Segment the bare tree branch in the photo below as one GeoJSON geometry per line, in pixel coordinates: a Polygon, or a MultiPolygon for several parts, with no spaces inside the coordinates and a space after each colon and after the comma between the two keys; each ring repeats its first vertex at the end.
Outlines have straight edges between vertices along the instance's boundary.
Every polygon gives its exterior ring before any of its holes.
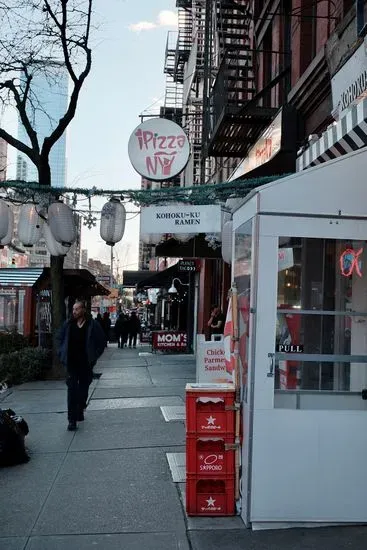
{"type": "Polygon", "coordinates": [[[36,131],[33,128],[30,121],[26,111],[26,104],[28,93],[29,93],[32,76],[28,76],[27,78],[25,90],[22,98],[17,88],[12,80],[6,81],[2,84],[0,84],[0,89],[5,88],[9,89],[12,92],[19,115],[23,125],[30,139],[32,145],[33,151],[32,160],[36,159],[39,155],[39,145],[36,131]]]}
{"type": "MultiPolygon", "coordinates": [[[[41,153],[42,156],[48,154],[52,147],[62,135],[73,118],[74,118],[79,97],[82,86],[91,69],[92,57],[92,52],[88,45],[90,30],[92,10],[92,0],[88,2],[86,30],[84,39],[81,44],[86,56],[86,62],[83,70],[78,77],[76,75],[72,67],[70,59],[70,54],[67,45],[68,41],[67,34],[67,6],[68,0],[62,0],[63,19],[61,24],[57,23],[57,25],[60,30],[60,36],[62,44],[65,64],[67,68],[74,85],[67,110],[65,114],[60,120],[57,126],[50,136],[44,140],[41,153]]],[[[48,0],[45,0],[45,4],[52,18],[55,20],[56,16],[51,9],[48,0]]]]}
{"type": "Polygon", "coordinates": [[[4,130],[5,129],[0,128],[0,138],[4,139],[8,144],[12,146],[26,155],[36,164],[37,160],[34,153],[33,149],[28,146],[19,140],[15,138],[10,134],[4,130]]]}
{"type": "Polygon", "coordinates": [[[5,104],[9,102],[10,92],[20,120],[29,138],[29,145],[4,132],[0,136],[27,155],[35,164],[39,172],[44,169],[50,173],[49,157],[51,149],[60,138],[75,115],[81,89],[91,69],[92,53],[89,44],[91,28],[93,0],[8,0],[4,2],[0,0],[0,27],[2,31],[0,39],[0,100],[5,104]],[[47,105],[43,105],[37,89],[33,84],[37,74],[51,82],[55,81],[56,89],[58,67],[63,65],[66,69],[72,83],[72,88],[65,113],[57,120],[47,112],[47,105]],[[37,132],[37,112],[41,112],[49,119],[50,132],[47,136],[42,135],[42,144],[37,132]]]}

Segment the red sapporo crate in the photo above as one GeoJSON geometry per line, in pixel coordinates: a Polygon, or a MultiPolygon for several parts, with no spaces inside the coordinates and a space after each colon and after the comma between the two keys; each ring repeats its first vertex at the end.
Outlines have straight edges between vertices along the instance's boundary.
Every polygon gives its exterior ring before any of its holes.
{"type": "Polygon", "coordinates": [[[233,435],[235,430],[235,413],[234,409],[235,397],[235,392],[233,384],[186,384],[186,433],[189,434],[211,435],[224,434],[228,436],[233,435]]]}
{"type": "Polygon", "coordinates": [[[214,477],[219,475],[234,476],[235,470],[235,453],[233,445],[234,442],[233,437],[207,437],[187,436],[186,441],[186,475],[210,476],[214,477]]]}
{"type": "Polygon", "coordinates": [[[186,511],[188,515],[197,516],[230,516],[235,515],[234,478],[211,478],[201,479],[200,476],[188,476],[186,484],[186,511]]]}

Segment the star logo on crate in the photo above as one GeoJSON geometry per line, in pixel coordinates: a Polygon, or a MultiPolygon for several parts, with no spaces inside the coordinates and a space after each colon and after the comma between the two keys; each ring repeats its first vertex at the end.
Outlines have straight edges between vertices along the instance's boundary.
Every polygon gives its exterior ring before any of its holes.
{"type": "Polygon", "coordinates": [[[209,426],[210,425],[214,425],[215,423],[216,418],[211,416],[206,419],[209,426]]]}
{"type": "Polygon", "coordinates": [[[208,507],[210,506],[214,507],[216,500],[214,499],[210,496],[206,501],[208,505],[208,507]]]}

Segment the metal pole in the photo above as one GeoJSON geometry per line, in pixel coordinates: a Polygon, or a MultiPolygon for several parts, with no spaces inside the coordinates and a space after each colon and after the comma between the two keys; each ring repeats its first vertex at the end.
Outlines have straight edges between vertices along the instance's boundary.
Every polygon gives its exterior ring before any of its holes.
{"type": "Polygon", "coordinates": [[[198,306],[199,292],[199,279],[200,275],[199,273],[195,273],[195,288],[194,299],[193,320],[194,320],[193,327],[193,349],[194,353],[196,353],[197,345],[197,324],[198,326],[197,319],[198,306]]]}
{"type": "Polygon", "coordinates": [[[113,284],[113,252],[113,248],[111,245],[111,249],[110,266],[110,288],[112,288],[113,284]]]}
{"type": "Polygon", "coordinates": [[[187,324],[186,328],[187,336],[187,350],[190,354],[192,350],[192,345],[193,335],[192,330],[193,320],[192,309],[193,305],[192,300],[192,274],[193,273],[189,272],[188,279],[189,285],[187,295],[187,318],[186,322],[187,324]]]}
{"type": "Polygon", "coordinates": [[[165,299],[162,299],[162,303],[161,316],[161,330],[164,330],[164,322],[165,306],[165,299]]]}

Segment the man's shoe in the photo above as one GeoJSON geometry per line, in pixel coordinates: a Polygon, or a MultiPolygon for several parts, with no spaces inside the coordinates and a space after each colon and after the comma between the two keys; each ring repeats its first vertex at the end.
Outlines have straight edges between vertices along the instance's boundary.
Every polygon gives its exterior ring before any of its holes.
{"type": "Polygon", "coordinates": [[[69,423],[67,429],[69,431],[76,431],[77,427],[77,425],[75,421],[69,421],[69,423]]]}
{"type": "Polygon", "coordinates": [[[80,412],[77,419],[78,422],[84,421],[85,417],[84,419],[84,413],[82,412],[80,412]]]}

